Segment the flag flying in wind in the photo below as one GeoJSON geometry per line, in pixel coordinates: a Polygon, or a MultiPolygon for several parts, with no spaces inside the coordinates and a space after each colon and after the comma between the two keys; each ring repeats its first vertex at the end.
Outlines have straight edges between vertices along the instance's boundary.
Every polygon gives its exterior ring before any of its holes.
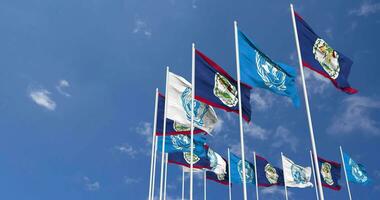
{"type": "MultiPolygon", "coordinates": [[[[178,76],[173,73],[169,72],[168,79],[168,89],[166,98],[167,102],[167,118],[179,123],[190,126],[191,122],[192,97],[192,93],[191,84],[182,77],[178,76]]],[[[204,103],[194,100],[194,126],[205,131],[209,133],[213,130],[218,120],[214,109],[210,106],[204,103]]]]}
{"type": "Polygon", "coordinates": [[[341,176],[341,164],[333,161],[331,161],[318,157],[319,168],[320,170],[320,175],[322,183],[322,186],[335,190],[340,190],[341,188],[338,181],[340,180],[341,176]]]}
{"type": "Polygon", "coordinates": [[[276,185],[284,185],[284,181],[283,170],[270,164],[266,159],[258,155],[256,155],[256,162],[257,176],[258,186],[264,187],[268,187],[276,185]]]}
{"type": "Polygon", "coordinates": [[[296,83],[296,72],[294,68],[284,64],[275,62],[263,53],[250,41],[248,37],[243,34],[240,30],[238,36],[239,49],[240,67],[241,81],[253,87],[257,87],[267,89],[277,94],[290,97],[294,105],[298,107],[300,103],[299,97],[297,92],[296,83]]]}
{"type": "Polygon", "coordinates": [[[297,29],[302,57],[302,65],[314,71],[331,80],[335,87],[349,94],[357,93],[356,89],[352,88],[348,82],[348,78],[353,62],[347,57],[341,53],[332,48],[328,43],[316,34],[312,29],[303,19],[299,14],[295,12],[295,16],[297,29]]]}
{"type": "MultiPolygon", "coordinates": [[[[165,152],[169,153],[176,152],[190,152],[191,150],[190,146],[191,144],[191,139],[190,135],[177,134],[179,135],[175,135],[165,136],[165,152]]],[[[204,146],[206,142],[206,138],[200,135],[194,135],[194,151],[197,155],[202,156],[206,156],[206,151],[204,147],[204,146]]],[[[158,140],[158,150],[162,152],[162,141],[164,137],[159,135],[158,140]]]]}
{"type": "MultiPolygon", "coordinates": [[[[168,119],[166,121],[166,135],[188,134],[192,133],[190,132],[190,126],[178,123],[172,120],[168,119]]],[[[165,101],[165,97],[161,94],[159,94],[157,114],[156,134],[156,135],[161,136],[163,135],[163,129],[164,113],[165,101]]],[[[204,132],[203,130],[196,128],[194,130],[194,134],[196,134],[204,132]]]]}
{"type": "MultiPolygon", "coordinates": [[[[232,78],[226,71],[213,61],[201,52],[196,49],[195,56],[195,99],[212,106],[218,108],[225,110],[225,111],[239,113],[238,96],[238,90],[237,81],[232,78]]],[[[251,118],[250,93],[250,87],[243,83],[241,84],[242,110],[242,114],[244,119],[249,122],[251,118]]]]}
{"type": "Polygon", "coordinates": [[[284,156],[282,156],[282,160],[284,177],[285,185],[288,187],[295,187],[299,188],[312,187],[313,185],[310,181],[312,172],[310,167],[303,167],[294,163],[293,161],[288,158],[284,156]]]}
{"type": "Polygon", "coordinates": [[[207,155],[210,162],[210,172],[209,170],[206,174],[206,178],[218,182],[222,184],[228,184],[228,165],[226,160],[221,156],[210,148],[208,148],[208,151],[207,155]]]}
{"type": "Polygon", "coordinates": [[[371,181],[368,176],[367,172],[364,167],[364,166],[355,162],[350,156],[345,153],[343,153],[344,162],[345,166],[346,172],[347,177],[350,182],[359,183],[359,184],[368,185],[371,181]]]}
{"type": "MultiPolygon", "coordinates": [[[[231,182],[234,183],[242,183],[243,181],[243,171],[242,173],[243,167],[243,163],[241,159],[237,156],[231,153],[230,156],[230,170],[231,182]]],[[[254,170],[254,165],[251,163],[247,161],[245,161],[244,164],[245,164],[246,174],[246,183],[254,184],[255,183],[254,170]]]]}
{"type": "Polygon", "coordinates": [[[168,156],[168,163],[179,165],[186,167],[190,167],[191,162],[193,162],[193,168],[202,169],[210,169],[210,162],[207,156],[198,156],[198,155],[194,153],[193,155],[193,159],[191,159],[191,153],[189,152],[177,152],[173,153],[169,153],[168,156]]]}

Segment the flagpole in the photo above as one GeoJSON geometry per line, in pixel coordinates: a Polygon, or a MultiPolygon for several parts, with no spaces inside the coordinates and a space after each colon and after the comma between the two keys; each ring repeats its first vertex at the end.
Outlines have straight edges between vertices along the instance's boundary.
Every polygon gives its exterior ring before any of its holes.
{"type": "Polygon", "coordinates": [[[232,200],[231,180],[231,175],[230,171],[231,173],[230,164],[230,150],[228,147],[228,176],[229,182],[228,180],[229,194],[229,200],[232,200]]]}
{"type": "Polygon", "coordinates": [[[259,197],[258,188],[259,190],[258,185],[258,181],[257,172],[256,157],[256,153],[255,151],[253,152],[254,158],[255,173],[255,178],[256,192],[256,200],[259,200],[259,197]]]}
{"type": "Polygon", "coordinates": [[[319,200],[318,189],[316,186],[317,186],[316,177],[315,171],[313,157],[311,149],[309,152],[310,152],[310,157],[312,166],[312,170],[314,178],[315,189],[317,200],[319,200]]]}
{"type": "MultiPolygon", "coordinates": [[[[288,196],[287,187],[285,176],[284,177],[284,184],[285,194],[286,200],[288,200],[288,196]]],[[[282,166],[284,162],[283,161],[283,156],[284,158],[283,153],[284,152],[281,152],[282,166]]],[[[283,167],[284,169],[284,166],[283,167]]]]}
{"type": "Polygon", "coordinates": [[[194,141],[193,143],[194,135],[194,105],[195,99],[194,101],[195,95],[195,45],[196,44],[192,43],[192,85],[192,90],[191,110],[191,140],[190,145],[191,149],[190,167],[190,200],[193,200],[193,153],[194,141]]]}
{"type": "Polygon", "coordinates": [[[185,178],[185,172],[182,166],[182,200],[184,200],[184,191],[185,189],[184,190],[185,178]]]}
{"type": "Polygon", "coordinates": [[[148,199],[152,200],[152,187],[153,171],[154,153],[155,155],[154,149],[155,151],[155,138],[157,114],[158,100],[158,88],[156,88],[155,96],[155,100],[154,117],[153,127],[152,140],[151,158],[150,172],[149,187],[149,195],[148,199]]]}
{"type": "Polygon", "coordinates": [[[349,199],[352,200],[351,191],[350,192],[350,187],[347,175],[347,173],[344,160],[342,148],[340,145],[340,152],[343,165],[344,171],[346,182],[348,192],[349,196],[349,199]]]}
{"type": "MultiPolygon", "coordinates": [[[[308,96],[304,75],[301,53],[300,49],[298,36],[295,19],[294,9],[292,4],[290,4],[292,15],[292,19],[295,37],[298,56],[300,72],[301,74],[303,90],[306,109],[310,134],[311,141],[312,145],[312,148],[314,163],[318,163],[317,157],[317,152],[314,135],[312,122],[310,110],[309,105],[308,96]]],[[[324,196],[320,176],[317,176],[318,187],[320,198],[322,200],[324,200],[324,196]]],[[[315,169],[317,174],[319,175],[320,173],[319,167],[317,164],[315,169]]]]}
{"type": "Polygon", "coordinates": [[[241,95],[240,73],[240,65],[238,39],[238,34],[237,23],[238,22],[234,21],[235,45],[236,60],[237,74],[238,96],[239,106],[239,116],[240,136],[241,150],[243,165],[242,164],[243,184],[243,194],[244,200],[247,200],[247,196],[246,177],[245,156],[244,143],[243,124],[242,112],[241,95]]]}
{"type": "Polygon", "coordinates": [[[166,196],[168,195],[166,195],[167,183],[167,175],[168,161],[168,153],[166,153],[165,158],[165,172],[164,187],[164,195],[163,199],[166,200],[166,196]]]}
{"type": "Polygon", "coordinates": [[[206,170],[202,171],[204,172],[203,176],[204,182],[204,200],[208,199],[207,198],[207,187],[206,182],[207,184],[206,179],[206,170]]]}
{"type": "Polygon", "coordinates": [[[167,108],[167,104],[169,97],[168,86],[168,82],[169,68],[167,65],[166,72],[166,84],[165,89],[166,97],[164,109],[163,129],[162,149],[161,156],[161,166],[160,187],[160,191],[159,200],[162,200],[163,185],[164,173],[164,166],[165,160],[164,162],[165,156],[165,146],[166,128],[166,124],[167,108]]]}
{"type": "Polygon", "coordinates": [[[157,148],[158,144],[157,146],[158,137],[156,135],[154,139],[155,141],[155,145],[154,156],[153,171],[152,183],[152,187],[151,200],[155,199],[154,198],[155,188],[155,183],[156,171],[157,155],[157,148]]]}

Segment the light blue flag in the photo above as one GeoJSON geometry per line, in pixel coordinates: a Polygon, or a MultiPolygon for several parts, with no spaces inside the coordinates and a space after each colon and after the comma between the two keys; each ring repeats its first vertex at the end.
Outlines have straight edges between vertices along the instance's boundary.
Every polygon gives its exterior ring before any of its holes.
{"type": "MultiPolygon", "coordinates": [[[[243,183],[243,179],[242,164],[242,159],[231,153],[230,158],[230,162],[231,182],[234,183],[243,183]]],[[[255,183],[254,170],[254,166],[253,164],[246,161],[245,160],[246,176],[246,183],[253,184],[255,183]]]]}
{"type": "Polygon", "coordinates": [[[345,166],[346,172],[347,177],[350,182],[359,183],[359,184],[368,185],[371,181],[368,176],[366,171],[363,165],[356,163],[350,156],[345,153],[343,153],[344,162],[345,166]]]}
{"type": "Polygon", "coordinates": [[[296,83],[296,72],[294,68],[289,66],[285,64],[279,63],[273,61],[263,53],[240,31],[239,31],[238,35],[239,49],[240,67],[241,81],[253,87],[257,87],[267,89],[277,94],[290,97],[293,103],[297,107],[299,107],[300,102],[297,90],[296,83]]]}
{"type": "MultiPolygon", "coordinates": [[[[189,152],[191,151],[190,147],[191,143],[191,135],[179,134],[177,135],[173,135],[165,136],[165,152],[169,153],[180,152],[189,152]]],[[[205,148],[206,139],[204,136],[200,135],[194,135],[194,154],[195,154],[201,157],[205,157],[206,155],[206,146],[205,148]]],[[[163,136],[158,136],[158,141],[157,139],[158,145],[158,151],[162,151],[162,142],[163,136]]]]}

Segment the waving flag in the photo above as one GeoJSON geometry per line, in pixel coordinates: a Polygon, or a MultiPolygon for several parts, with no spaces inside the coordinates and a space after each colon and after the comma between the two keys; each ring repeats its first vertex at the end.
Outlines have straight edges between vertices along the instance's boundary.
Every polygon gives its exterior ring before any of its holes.
{"type": "Polygon", "coordinates": [[[297,29],[299,39],[299,43],[302,55],[302,65],[314,71],[331,80],[335,87],[349,94],[357,93],[356,89],[352,88],[348,82],[348,78],[353,62],[347,57],[341,53],[332,48],[327,42],[317,35],[307,23],[303,20],[301,16],[294,12],[295,16],[297,29]]]}
{"type": "Polygon", "coordinates": [[[217,174],[212,171],[206,171],[206,178],[208,179],[224,185],[228,185],[229,184],[228,173],[228,172],[222,178],[217,174]]]}
{"type": "Polygon", "coordinates": [[[361,184],[366,185],[370,183],[371,181],[369,178],[367,173],[363,165],[356,163],[350,156],[345,153],[343,153],[344,162],[346,171],[346,174],[349,181],[352,182],[361,184]]]}
{"type": "MultiPolygon", "coordinates": [[[[189,126],[191,123],[191,110],[192,94],[191,84],[182,77],[169,72],[168,82],[167,101],[167,118],[179,123],[189,126]]],[[[194,126],[205,131],[209,133],[213,130],[218,120],[214,110],[211,106],[200,102],[194,99],[194,126]]]]}
{"type": "Polygon", "coordinates": [[[263,53],[239,30],[238,37],[239,49],[240,67],[241,81],[253,87],[257,87],[267,89],[277,94],[290,97],[294,105],[298,107],[300,103],[297,91],[296,84],[296,72],[294,68],[284,64],[274,62],[267,56],[263,53]]]}
{"type": "Polygon", "coordinates": [[[283,170],[270,164],[266,159],[258,155],[256,155],[256,162],[257,176],[258,186],[264,187],[268,187],[276,185],[284,185],[284,181],[283,170]]]}
{"type": "Polygon", "coordinates": [[[341,187],[338,182],[340,180],[341,176],[341,164],[333,161],[331,161],[318,157],[318,161],[319,165],[320,173],[322,184],[322,186],[335,190],[339,190],[342,188],[341,187]]]}
{"type": "MultiPolygon", "coordinates": [[[[230,164],[231,182],[234,183],[242,183],[243,181],[243,175],[242,168],[243,164],[242,159],[231,153],[230,156],[230,164]]],[[[246,183],[254,184],[255,183],[254,170],[254,166],[253,164],[248,162],[249,161],[245,161],[244,164],[245,164],[246,172],[246,183]]]]}
{"type": "Polygon", "coordinates": [[[207,155],[210,162],[210,171],[206,173],[207,178],[223,184],[227,183],[228,185],[228,170],[227,161],[221,156],[210,148],[208,148],[208,152],[207,155]]]}
{"type": "MultiPolygon", "coordinates": [[[[195,99],[212,106],[218,108],[225,110],[225,111],[239,113],[238,96],[238,90],[237,81],[232,78],[228,73],[217,64],[198,50],[196,50],[195,55],[195,99]]],[[[241,85],[242,109],[243,118],[249,122],[251,117],[250,94],[250,87],[242,83],[241,85]]]]}
{"type": "Polygon", "coordinates": [[[175,164],[183,166],[190,168],[190,165],[192,161],[193,163],[193,168],[202,169],[210,169],[210,162],[207,156],[198,156],[195,152],[193,155],[193,159],[191,159],[191,153],[189,152],[177,152],[173,153],[169,153],[168,156],[168,163],[175,164]]]}
{"type": "MultiPolygon", "coordinates": [[[[186,134],[190,134],[190,127],[187,125],[181,124],[167,118],[166,123],[166,135],[171,135],[186,134]]],[[[165,97],[161,94],[159,94],[157,116],[156,135],[161,136],[163,135],[163,125],[165,101],[165,97]]],[[[194,134],[196,134],[204,132],[203,130],[196,128],[194,130],[194,134]]]]}
{"type": "Polygon", "coordinates": [[[295,187],[300,188],[311,187],[314,185],[310,182],[311,176],[311,168],[309,167],[303,167],[294,163],[293,161],[288,158],[284,156],[282,156],[283,171],[284,175],[284,180],[287,187],[295,187]]]}
{"type": "MultiPolygon", "coordinates": [[[[177,134],[179,135],[175,135],[165,136],[165,152],[169,153],[178,152],[190,152],[191,150],[190,146],[191,142],[190,135],[189,135],[177,134]]],[[[206,156],[206,151],[204,147],[205,141],[206,143],[206,138],[200,135],[194,135],[194,147],[195,147],[194,151],[197,155],[202,156],[206,156]]],[[[159,151],[162,151],[162,141],[164,137],[159,135],[158,140],[158,146],[157,146],[159,151]]]]}

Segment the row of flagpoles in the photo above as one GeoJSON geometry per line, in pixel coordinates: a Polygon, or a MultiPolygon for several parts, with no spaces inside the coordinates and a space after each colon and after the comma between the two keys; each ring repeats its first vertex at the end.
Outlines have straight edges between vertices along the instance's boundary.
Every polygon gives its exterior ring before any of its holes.
{"type": "MultiPolygon", "coordinates": [[[[210,133],[217,121],[217,117],[212,107],[220,108],[230,112],[236,112],[239,116],[239,122],[241,153],[241,161],[239,166],[241,181],[243,185],[243,199],[247,200],[247,181],[256,184],[256,199],[259,199],[258,190],[259,185],[256,155],[254,152],[254,162],[253,167],[246,161],[244,145],[243,119],[249,122],[251,112],[249,102],[249,92],[252,87],[258,87],[265,88],[277,94],[290,97],[295,105],[299,105],[299,103],[295,81],[296,74],[294,69],[284,64],[278,63],[273,61],[259,50],[239,29],[235,20],[234,25],[234,33],[237,79],[236,81],[218,65],[199,51],[192,44],[192,72],[191,83],[166,69],[166,77],[165,96],[161,95],[156,88],[155,109],[153,131],[149,192],[149,199],[153,200],[155,196],[155,187],[156,165],[158,146],[161,151],[161,158],[159,200],[166,199],[167,164],[173,152],[180,152],[188,165],[177,161],[172,163],[188,166],[190,172],[189,195],[191,200],[193,200],[193,181],[194,165],[204,157],[213,155],[216,163],[224,168],[224,172],[220,174],[218,166],[211,167],[211,171],[217,176],[222,176],[223,180],[227,179],[226,174],[228,174],[229,198],[231,199],[231,172],[231,156],[228,148],[228,164],[222,164],[224,159],[208,147],[204,147],[205,139],[197,135],[202,132],[210,133]],[[248,175],[253,172],[255,181],[248,175]],[[167,147],[167,139],[171,142],[167,147]],[[206,84],[216,84],[212,87],[206,84]],[[228,165],[228,173],[225,168],[228,165]],[[200,66],[205,66],[201,70],[200,66]],[[190,126],[188,131],[186,126],[190,126]],[[204,88],[212,88],[208,90],[204,88]]],[[[322,185],[321,174],[319,163],[316,144],[313,130],[313,126],[303,68],[307,67],[331,80],[335,87],[351,95],[358,91],[350,87],[347,80],[352,62],[347,57],[331,48],[323,39],[319,38],[305,21],[295,12],[292,5],[290,5],[295,38],[304,99],[311,142],[311,149],[310,154],[313,168],[305,168],[297,165],[282,155],[285,192],[287,200],[287,187],[292,187],[292,181],[287,179],[293,175],[289,175],[289,167],[285,167],[284,163],[299,169],[298,173],[309,171],[310,178],[312,169],[316,188],[316,195],[318,199],[324,200],[322,185]]],[[[341,149],[341,154],[350,200],[351,194],[349,189],[348,178],[343,154],[341,149]]],[[[184,198],[184,171],[182,177],[182,198],[184,198]]],[[[204,182],[208,174],[204,171],[204,182]]],[[[361,172],[365,172],[363,168],[358,168],[361,172]]],[[[206,191],[206,181],[203,189],[206,191]]],[[[208,168],[197,166],[196,168],[208,168]]],[[[206,199],[206,192],[203,198],[206,199]]]]}

